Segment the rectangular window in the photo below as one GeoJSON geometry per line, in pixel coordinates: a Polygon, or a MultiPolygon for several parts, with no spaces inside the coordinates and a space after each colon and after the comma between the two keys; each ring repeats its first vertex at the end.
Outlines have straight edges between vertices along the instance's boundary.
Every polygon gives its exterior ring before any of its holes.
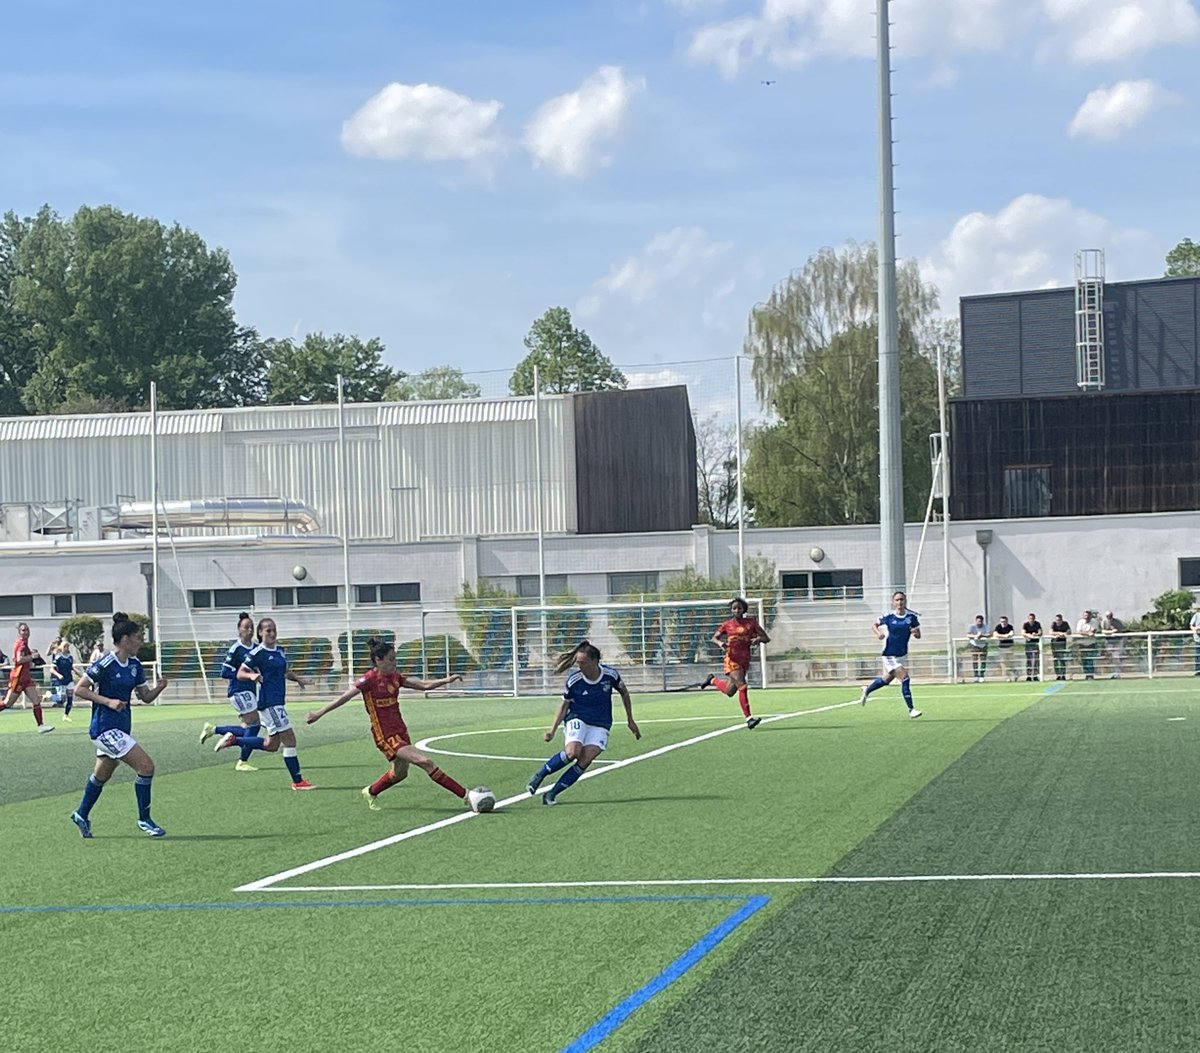
{"type": "Polygon", "coordinates": [[[1003,481],[1003,516],[1009,518],[1036,517],[1049,516],[1051,506],[1050,465],[1030,465],[1026,466],[1005,466],[1003,481]]]}
{"type": "Polygon", "coordinates": [[[250,588],[234,588],[232,589],[217,589],[212,591],[212,606],[217,608],[226,609],[249,610],[254,606],[254,590],[250,588]]]}
{"type": "Polygon", "coordinates": [[[375,604],[379,602],[379,587],[376,585],[355,585],[356,603],[361,604],[375,604]]]}
{"type": "Polygon", "coordinates": [[[780,580],[783,600],[810,600],[810,576],[808,572],[782,572],[780,580]]]}
{"type": "MultiPolygon", "coordinates": [[[[516,578],[517,593],[520,598],[536,600],[539,598],[539,579],[537,575],[523,575],[516,578]]],[[[547,597],[566,595],[568,590],[567,575],[545,575],[545,593],[547,597]]]]}
{"type": "Polygon", "coordinates": [[[71,615],[74,611],[73,595],[54,595],[52,598],[52,613],[55,615],[71,615]]]}
{"type": "Polygon", "coordinates": [[[74,595],[75,614],[113,614],[113,597],[111,593],[84,593],[74,595]]]}
{"type": "Polygon", "coordinates": [[[296,602],[295,597],[295,588],[277,588],[273,590],[275,607],[286,607],[295,606],[296,602]]]}
{"type": "Polygon", "coordinates": [[[1181,558],[1179,562],[1179,578],[1180,588],[1200,588],[1200,558],[1181,558]]]}
{"type": "Polygon", "coordinates": [[[338,602],[338,590],[336,586],[305,586],[296,589],[296,601],[298,606],[336,606],[338,602]]]}
{"type": "Polygon", "coordinates": [[[0,616],[22,616],[31,617],[33,613],[33,595],[24,596],[16,595],[0,595],[0,616]]]}
{"type": "Polygon", "coordinates": [[[360,604],[397,603],[411,603],[420,601],[420,583],[411,582],[371,585],[355,585],[356,602],[360,604]]]}
{"type": "Polygon", "coordinates": [[[191,607],[194,609],[210,609],[212,606],[212,594],[211,590],[191,590],[191,607]]]}
{"type": "Polygon", "coordinates": [[[636,600],[640,595],[653,593],[658,590],[659,571],[650,572],[632,572],[612,573],[608,574],[608,591],[610,599],[624,598],[636,600]]]}
{"type": "Polygon", "coordinates": [[[812,596],[814,600],[826,601],[848,599],[863,599],[862,570],[851,570],[815,571],[811,573],[812,587],[812,596]]]}

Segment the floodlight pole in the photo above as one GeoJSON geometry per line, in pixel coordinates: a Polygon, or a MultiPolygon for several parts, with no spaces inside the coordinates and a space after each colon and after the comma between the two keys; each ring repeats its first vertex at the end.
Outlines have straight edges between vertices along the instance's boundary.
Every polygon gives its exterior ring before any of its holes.
{"type": "Polygon", "coordinates": [[[745,513],[743,483],[744,472],[743,451],[742,391],[740,364],[741,355],[734,358],[735,372],[735,407],[737,490],[738,565],[738,578],[739,582],[738,595],[744,597],[746,593],[745,570],[745,513]]]}
{"type": "Polygon", "coordinates": [[[878,130],[879,188],[878,301],[878,351],[881,567],[885,601],[892,591],[906,590],[906,568],[901,434],[895,232],[895,203],[893,158],[890,51],[889,0],[877,0],[878,130]]]}

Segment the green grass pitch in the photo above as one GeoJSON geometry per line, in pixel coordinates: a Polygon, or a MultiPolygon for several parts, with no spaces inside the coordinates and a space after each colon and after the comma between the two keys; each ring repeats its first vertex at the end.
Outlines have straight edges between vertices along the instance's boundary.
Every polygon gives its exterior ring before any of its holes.
{"type": "Polygon", "coordinates": [[[84,707],[51,735],[35,735],[30,713],[0,713],[0,840],[6,873],[0,903],[0,955],[6,978],[0,1029],[7,1050],[212,1050],[584,1051],[999,1051],[1192,1050],[1200,1047],[1200,737],[1200,682],[1172,680],[1102,683],[916,686],[923,719],[909,721],[895,689],[878,692],[863,709],[846,689],[759,692],[751,697],[768,721],[748,732],[733,701],[711,693],[635,697],[640,742],[618,720],[601,764],[549,809],[524,794],[525,780],[552,748],[541,740],[554,706],[549,700],[408,699],[404,714],[416,739],[435,738],[438,764],[465,785],[489,785],[506,804],[494,814],[467,818],[459,802],[415,769],[369,812],[358,791],[385,769],[360,708],[350,705],[310,728],[301,723],[311,700],[292,699],[304,773],[318,790],[293,793],[279,755],[254,755],[259,772],[234,773],[232,751],[216,754],[195,741],[203,721],[233,719],[221,706],[138,707],[133,733],[155,759],[154,814],[169,836],[153,841],[137,831],[131,772],[122,768],[93,810],[94,840],[83,841],[69,820],[92,764],[84,707]]]}

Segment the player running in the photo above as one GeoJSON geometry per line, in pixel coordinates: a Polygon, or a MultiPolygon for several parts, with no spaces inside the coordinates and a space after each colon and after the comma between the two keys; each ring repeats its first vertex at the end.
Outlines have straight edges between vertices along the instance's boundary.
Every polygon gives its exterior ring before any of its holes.
{"type": "Polygon", "coordinates": [[[860,705],[865,705],[871,693],[899,678],[902,693],[910,718],[919,718],[922,714],[919,709],[914,708],[907,665],[908,646],[910,638],[920,639],[921,635],[919,619],[916,612],[906,609],[906,593],[897,590],[892,596],[893,610],[877,619],[872,626],[872,633],[884,644],[882,659],[885,676],[874,680],[863,688],[859,699],[860,705]]]}
{"type": "Polygon", "coordinates": [[[226,733],[214,748],[218,751],[234,745],[271,752],[282,749],[283,759],[291,777],[292,790],[304,791],[316,788],[301,774],[295,735],[285,706],[287,681],[291,681],[302,688],[307,687],[307,681],[289,669],[287,655],[277,644],[277,626],[272,618],[262,618],[255,631],[258,642],[245,656],[237,672],[238,681],[258,684],[257,717],[268,733],[265,737],[250,734],[246,728],[226,733]]]}
{"type": "Polygon", "coordinates": [[[369,718],[375,744],[391,763],[391,768],[361,792],[371,810],[381,810],[377,795],[407,778],[410,764],[420,767],[433,781],[461,799],[466,800],[466,789],[443,771],[427,756],[413,746],[399,707],[399,692],[401,688],[423,691],[433,690],[462,679],[461,675],[455,674],[427,682],[397,672],[395,648],[391,643],[374,638],[367,641],[373,667],[348,690],[321,709],[307,713],[306,723],[310,725],[361,694],[369,718]]]}
{"type": "Polygon", "coordinates": [[[561,674],[573,664],[578,668],[567,677],[562,698],[550,729],[543,736],[546,742],[552,741],[560,722],[564,731],[564,749],[550,757],[528,781],[528,792],[534,795],[546,777],[574,762],[543,797],[543,805],[556,805],[558,795],[575,783],[605,748],[612,725],[612,693],[614,689],[620,694],[625,708],[628,727],[636,739],[640,739],[640,730],[633,717],[629,691],[615,668],[600,663],[601,651],[585,639],[572,650],[561,655],[554,672],[561,674]]]}
{"type": "Polygon", "coordinates": [[[167,685],[167,680],[159,676],[153,688],[147,686],[144,668],[136,656],[143,642],[141,631],[123,611],[113,614],[112,636],[114,649],[89,666],[75,688],[77,696],[92,703],[90,736],[96,748],[95,768],[86,785],[81,803],[70,817],[86,840],[91,838],[90,812],[120,761],[130,765],[136,775],[134,788],[138,807],[138,828],[151,837],[164,837],[166,832],[151,818],[151,782],[155,770],[154,763],[146,752],[131,736],[131,706],[134,693],[145,705],[155,701],[167,685]]]}
{"type": "Polygon", "coordinates": [[[43,665],[44,661],[38,651],[29,645],[30,631],[27,623],[18,623],[18,637],[14,645],[9,676],[8,690],[0,706],[0,711],[13,705],[23,696],[31,703],[38,733],[47,733],[54,730],[53,726],[44,723],[41,697],[34,682],[32,671],[35,665],[43,665]]]}
{"type": "MultiPolygon", "coordinates": [[[[237,628],[238,639],[229,647],[220,672],[221,677],[228,681],[227,698],[240,719],[241,724],[215,726],[205,722],[199,740],[202,745],[214,734],[233,736],[258,737],[261,727],[256,694],[238,679],[238,672],[247,656],[253,648],[255,628],[252,617],[246,612],[241,612],[238,617],[237,628]]],[[[241,754],[235,766],[235,771],[257,771],[256,767],[247,762],[255,746],[241,744],[241,754]]]]}
{"type": "Polygon", "coordinates": [[[53,705],[61,704],[63,708],[62,721],[69,723],[73,722],[70,716],[73,706],[75,665],[69,642],[65,640],[58,640],[51,648],[51,687],[50,700],[53,705]]]}
{"type": "Polygon", "coordinates": [[[753,729],[761,723],[761,718],[752,716],[748,695],[747,675],[750,667],[752,648],[758,644],[770,642],[770,638],[756,618],[748,616],[749,607],[746,600],[736,596],[730,603],[731,617],[720,625],[712,638],[712,642],[724,651],[724,676],[709,676],[700,687],[714,686],[731,698],[736,693],[748,728],[753,729]]]}

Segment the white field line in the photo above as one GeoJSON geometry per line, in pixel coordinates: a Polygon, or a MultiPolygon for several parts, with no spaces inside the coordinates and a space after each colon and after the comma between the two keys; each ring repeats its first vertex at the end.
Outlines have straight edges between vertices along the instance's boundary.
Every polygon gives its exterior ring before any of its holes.
{"type": "MultiPolygon", "coordinates": [[[[412,829],[239,886],[235,891],[240,892],[264,891],[283,881],[450,826],[477,818],[476,812],[464,811],[427,825],[412,829]]],[[[578,781],[605,775],[612,771],[737,731],[749,734],[744,723],[740,722],[713,731],[627,758],[613,762],[603,769],[589,769],[578,781]]],[[[803,716],[819,714],[859,704],[855,700],[763,718],[762,724],[803,716]]],[[[496,802],[495,809],[501,809],[530,799],[527,791],[496,802]]]]}
{"type": "Polygon", "coordinates": [[[493,890],[546,890],[600,888],[769,885],[804,885],[831,884],[838,885],[997,882],[1098,881],[1165,879],[1200,879],[1200,871],[1156,871],[1152,872],[1094,872],[1047,874],[1031,873],[1027,874],[834,876],[619,880],[548,882],[506,882],[476,883],[328,885],[276,887],[256,886],[253,890],[276,892],[440,891],[493,890]]]}

